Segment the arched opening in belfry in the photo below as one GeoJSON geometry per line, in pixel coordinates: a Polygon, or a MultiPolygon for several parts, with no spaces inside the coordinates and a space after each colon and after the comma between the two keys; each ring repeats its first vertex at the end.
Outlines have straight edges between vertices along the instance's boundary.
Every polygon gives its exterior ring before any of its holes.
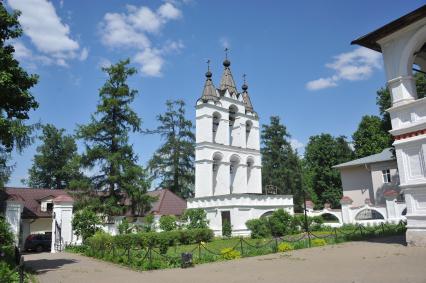
{"type": "Polygon", "coordinates": [[[216,138],[217,132],[218,131],[221,118],[221,117],[220,113],[214,111],[212,121],[212,126],[213,142],[216,142],[216,138]]]}
{"type": "Polygon", "coordinates": [[[247,179],[246,183],[247,181],[247,185],[249,188],[253,169],[254,161],[252,157],[249,157],[247,160],[247,179]]]}
{"type": "MultiPolygon", "coordinates": [[[[417,99],[421,98],[426,97],[426,43],[424,39],[420,44],[421,46],[418,50],[413,53],[412,66],[413,76],[415,80],[415,88],[417,95],[417,99]]],[[[410,61],[409,64],[411,63],[410,61]]]]}
{"type": "Polygon", "coordinates": [[[252,131],[252,123],[249,119],[247,122],[246,120],[246,147],[249,147],[249,141],[251,140],[250,136],[252,131]]]}
{"type": "Polygon", "coordinates": [[[229,145],[233,145],[235,136],[235,124],[236,114],[238,111],[237,107],[235,105],[231,105],[229,108],[229,145]]]}
{"type": "Polygon", "coordinates": [[[213,156],[212,175],[212,190],[213,190],[212,194],[215,195],[216,190],[217,192],[217,188],[218,180],[217,182],[219,170],[221,165],[222,158],[222,154],[218,153],[215,153],[213,156]]]}
{"type": "Polygon", "coordinates": [[[239,162],[240,162],[240,158],[236,155],[232,155],[230,159],[230,193],[232,194],[234,190],[235,184],[235,178],[237,174],[239,162]]]}

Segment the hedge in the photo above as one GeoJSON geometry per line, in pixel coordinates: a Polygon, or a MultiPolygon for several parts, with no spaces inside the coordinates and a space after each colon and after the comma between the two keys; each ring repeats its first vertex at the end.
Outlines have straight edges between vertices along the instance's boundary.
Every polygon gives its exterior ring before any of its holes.
{"type": "Polygon", "coordinates": [[[126,249],[137,248],[141,249],[150,248],[159,248],[161,253],[166,253],[168,248],[168,247],[180,244],[186,245],[187,244],[203,242],[208,242],[212,240],[214,236],[212,229],[201,228],[195,229],[179,230],[159,232],[142,232],[130,234],[122,234],[113,236],[104,232],[98,232],[93,236],[88,239],[86,243],[88,247],[97,250],[104,250],[112,247],[126,249]]]}

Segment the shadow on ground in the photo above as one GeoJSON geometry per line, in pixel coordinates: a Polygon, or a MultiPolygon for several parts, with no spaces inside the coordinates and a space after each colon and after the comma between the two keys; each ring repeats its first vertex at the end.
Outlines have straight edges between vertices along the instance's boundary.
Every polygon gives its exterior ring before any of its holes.
{"type": "Polygon", "coordinates": [[[394,244],[399,244],[405,246],[407,246],[406,241],[405,234],[403,235],[393,236],[385,237],[381,237],[366,239],[362,241],[375,243],[394,244]]]}
{"type": "Polygon", "coordinates": [[[78,260],[70,259],[38,259],[34,260],[25,260],[25,266],[29,267],[30,269],[35,271],[38,274],[46,273],[46,272],[57,269],[65,265],[70,264],[74,264],[78,262],[78,260]]]}

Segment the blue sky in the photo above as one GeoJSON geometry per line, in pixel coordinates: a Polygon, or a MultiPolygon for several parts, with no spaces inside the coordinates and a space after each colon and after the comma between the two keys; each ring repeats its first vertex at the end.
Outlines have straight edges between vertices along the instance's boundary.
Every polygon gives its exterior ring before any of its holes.
{"type": "MultiPolygon", "coordinates": [[[[39,74],[40,80],[32,92],[40,104],[39,108],[31,113],[31,122],[51,123],[73,134],[77,124],[86,124],[97,103],[99,90],[106,78],[99,68],[129,57],[139,73],[130,80],[131,86],[139,91],[139,95],[132,105],[143,120],[143,127],[151,129],[157,126],[156,115],[164,111],[166,99],[183,99],[187,104],[187,116],[194,121],[194,105],[202,90],[206,68],[205,60],[210,59],[214,83],[218,85],[223,67],[224,47],[230,48],[231,69],[239,88],[242,83],[242,74],[246,73],[252,102],[263,123],[267,123],[271,115],[279,115],[291,134],[295,147],[302,151],[310,136],[322,133],[351,136],[363,115],[379,113],[374,99],[376,90],[385,84],[381,55],[350,45],[351,41],[421,6],[425,1],[210,1],[193,0],[154,1],[86,1],[6,0],[7,7],[22,10],[20,21],[24,29],[24,36],[15,42],[16,56],[29,72],[39,74]]],[[[8,185],[21,186],[20,180],[26,177],[38,142],[21,153],[12,155],[15,168],[8,185]]],[[[131,135],[131,141],[143,166],[160,143],[159,136],[131,135]]]]}

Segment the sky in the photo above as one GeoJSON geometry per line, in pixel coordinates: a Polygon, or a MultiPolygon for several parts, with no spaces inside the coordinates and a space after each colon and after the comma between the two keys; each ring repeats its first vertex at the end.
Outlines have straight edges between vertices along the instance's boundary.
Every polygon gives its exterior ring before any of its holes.
{"type": "MultiPolygon", "coordinates": [[[[87,124],[99,100],[99,90],[107,78],[100,68],[127,58],[139,72],[129,80],[129,85],[140,93],[131,106],[142,119],[144,129],[154,129],[158,124],[155,116],[165,111],[165,100],[183,99],[187,105],[187,117],[194,122],[196,101],[201,95],[207,67],[206,60],[210,59],[214,84],[218,86],[223,69],[224,49],[228,47],[232,73],[239,89],[243,82],[242,75],[246,73],[250,97],[263,125],[273,115],[279,115],[291,136],[292,145],[302,154],[310,136],[328,132],[334,136],[345,135],[350,140],[363,115],[377,115],[376,91],[386,84],[381,54],[356,46],[351,46],[350,42],[423,5],[424,1],[395,0],[391,1],[330,1],[243,1],[171,0],[167,1],[105,0],[82,1],[78,0],[5,0],[8,10],[19,9],[22,13],[19,19],[25,34],[12,43],[15,47],[15,56],[27,71],[40,76],[39,82],[31,91],[41,106],[30,114],[31,122],[51,123],[71,134],[75,134],[76,124],[87,124]]],[[[15,167],[8,186],[23,186],[21,180],[27,178],[39,141],[19,153],[14,152],[12,161],[15,167]]],[[[160,136],[132,134],[130,140],[142,166],[144,166],[161,143],[160,136]]],[[[83,143],[79,141],[79,152],[83,152],[83,143]]]]}

